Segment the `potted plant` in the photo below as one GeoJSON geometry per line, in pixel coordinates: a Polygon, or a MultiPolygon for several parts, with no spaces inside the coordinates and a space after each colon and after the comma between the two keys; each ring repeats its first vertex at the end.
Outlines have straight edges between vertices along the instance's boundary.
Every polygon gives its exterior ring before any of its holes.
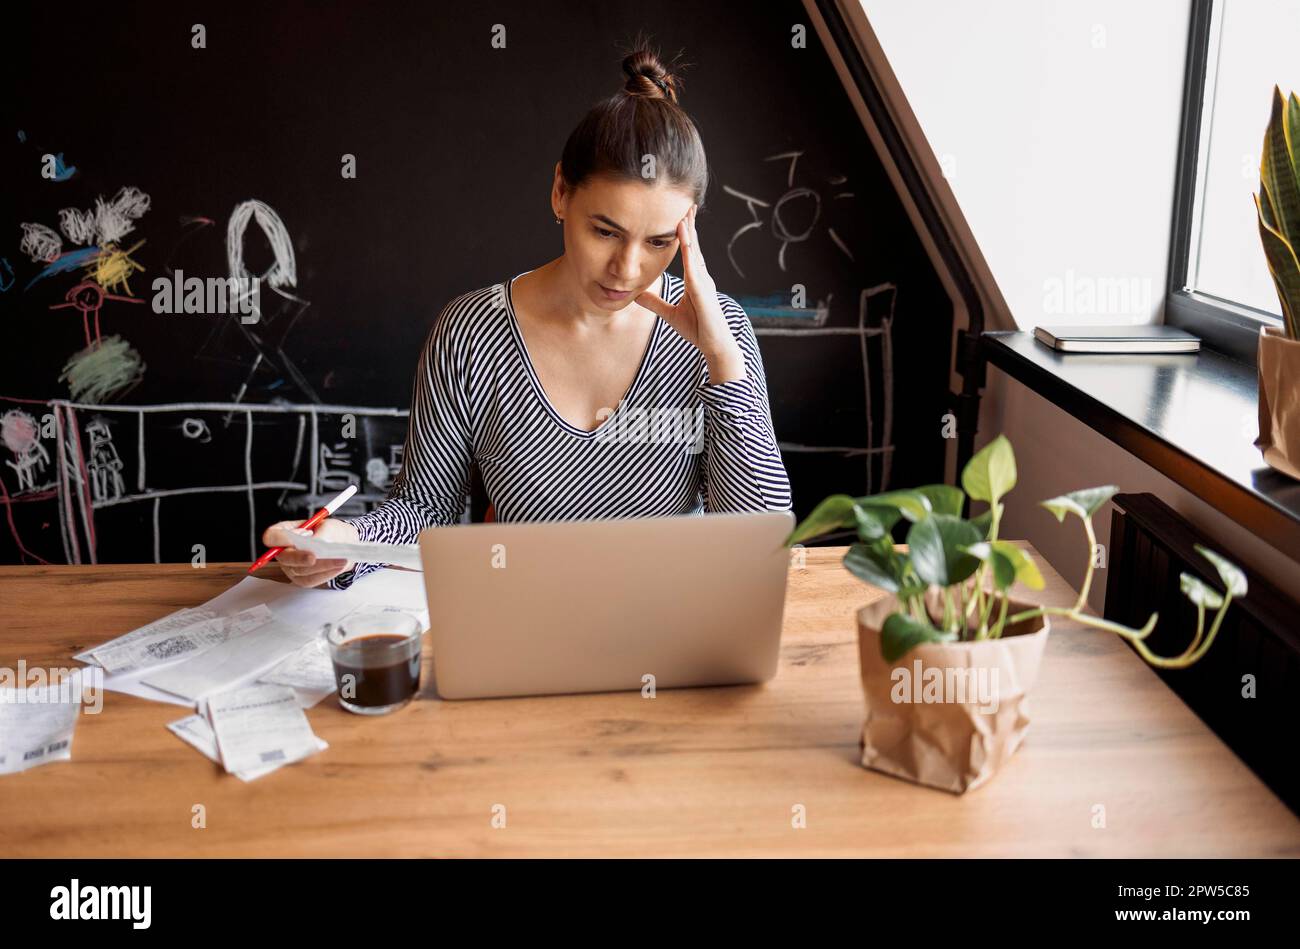
{"type": "Polygon", "coordinates": [[[1300,390],[1295,381],[1300,378],[1300,262],[1296,259],[1300,244],[1300,101],[1293,91],[1287,100],[1275,85],[1271,117],[1265,135],[1261,169],[1260,193],[1255,197],[1260,237],[1281,305],[1284,327],[1262,327],[1258,345],[1259,413],[1260,434],[1255,444],[1262,449],[1266,464],[1300,480],[1300,390]]]}
{"type": "Polygon", "coordinates": [[[1198,610],[1197,632],[1182,654],[1171,657],[1156,656],[1143,642],[1157,625],[1156,613],[1138,630],[1084,612],[1093,576],[1093,514],[1119,490],[1114,485],[1085,489],[1040,502],[1061,522],[1077,516],[1088,544],[1089,562],[1077,601],[1065,608],[1035,605],[1010,596],[1017,580],[1031,590],[1043,589],[1044,580],[1032,557],[1019,546],[998,537],[1004,498],[1017,482],[1012,444],[1001,434],[972,457],[961,474],[962,488],[938,484],[856,498],[843,494],[828,496],[788,535],[786,547],[845,527],[855,529],[858,539],[842,558],[845,569],[886,594],[857,611],[860,665],[867,709],[861,740],[863,766],[961,794],[986,782],[1022,743],[1029,723],[1028,696],[1034,684],[1052,617],[1061,617],[1125,637],[1150,664],[1167,668],[1190,667],[1211,648],[1231,600],[1246,594],[1246,578],[1236,566],[1203,546],[1195,548],[1215,567],[1226,589],[1221,594],[1188,573],[1181,574],[1181,588],[1198,610]],[[971,520],[960,516],[967,498],[989,507],[971,520]],[[894,526],[906,526],[906,550],[895,549],[894,526]],[[1206,610],[1217,610],[1206,632],[1206,610]]]}

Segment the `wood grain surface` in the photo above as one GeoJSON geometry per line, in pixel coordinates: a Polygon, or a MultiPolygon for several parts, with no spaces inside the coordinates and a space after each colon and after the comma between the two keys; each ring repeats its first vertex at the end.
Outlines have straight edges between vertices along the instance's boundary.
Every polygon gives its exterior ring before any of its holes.
{"type": "MultiPolygon", "coordinates": [[[[348,714],[330,697],[306,713],[329,750],[248,784],[231,775],[165,730],[186,709],[108,692],[101,713],[80,715],[71,760],[0,778],[0,852],[7,856],[1060,856],[1300,856],[1300,821],[1114,636],[1054,622],[1031,705],[1032,721],[1025,745],[991,783],[959,797],[861,768],[858,742],[864,707],[858,675],[855,610],[880,594],[842,569],[843,548],[808,548],[806,566],[791,566],[779,675],[767,685],[661,691],[652,700],[635,693],[445,702],[426,694],[396,714],[373,719],[348,714]],[[206,828],[190,824],[195,804],[204,805],[206,828]],[[1104,808],[1105,828],[1093,826],[1097,804],[1104,808]],[[792,826],[797,806],[806,814],[806,827],[792,826]]],[[[71,655],[183,606],[196,605],[241,579],[243,565],[181,565],[1,567],[0,666],[71,666],[71,655]]],[[[1048,590],[1020,595],[1065,606],[1076,594],[1037,556],[1048,590]]]]}

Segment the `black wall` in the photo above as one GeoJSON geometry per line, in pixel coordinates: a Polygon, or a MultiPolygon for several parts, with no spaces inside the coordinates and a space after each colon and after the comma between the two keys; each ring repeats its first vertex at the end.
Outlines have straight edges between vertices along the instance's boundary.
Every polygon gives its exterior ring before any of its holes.
{"type": "MultiPolygon", "coordinates": [[[[682,101],[701,129],[714,177],[698,223],[706,259],[719,288],[745,304],[760,334],[778,438],[786,445],[859,449],[885,446],[887,390],[892,390],[892,455],[786,449],[798,516],[826,495],[941,480],[951,308],[800,4],[601,3],[388,4],[239,3],[67,8],[23,5],[6,31],[4,57],[15,75],[0,137],[5,200],[0,216],[1,413],[23,412],[37,424],[36,444],[11,414],[0,456],[9,524],[0,531],[0,561],[131,561],[191,559],[196,542],[215,560],[247,558],[258,524],[303,513],[347,479],[362,481],[373,504],[395,472],[405,423],[393,415],[360,416],[358,438],[348,439],[343,411],[309,406],[406,408],[418,346],[446,300],[537,266],[563,252],[548,200],[553,168],[569,131],[592,102],[619,89],[621,49],[643,30],[668,60],[680,49],[687,64],[682,101]],[[103,301],[100,334],[133,348],[145,368],[138,382],[76,408],[62,371],[87,340],[79,311],[56,307],[86,269],[50,274],[19,247],[25,221],[59,230],[61,208],[92,209],[130,185],[149,195],[149,208],[118,243],[143,269],[109,290],[144,302],[103,301]],[[284,296],[264,290],[262,322],[245,328],[233,317],[164,315],[153,312],[150,282],[174,269],[202,277],[227,275],[225,230],[233,208],[250,198],[262,201],[281,217],[296,252],[297,280],[284,296]],[[871,297],[866,326],[891,334],[865,336],[869,378],[858,333],[808,333],[812,315],[784,311],[795,283],[806,286],[809,307],[828,300],[822,329],[857,327],[862,290],[889,285],[871,297]],[[123,406],[237,402],[259,410],[195,407],[139,414],[123,406]],[[64,181],[40,177],[45,153],[63,155],[64,181]],[[737,193],[759,199],[759,227],[732,238],[754,215],[737,193]],[[340,176],[342,155],[356,155],[357,179],[340,176]],[[193,24],[206,27],[206,49],[191,47],[193,24]],[[492,47],[494,24],[505,26],[506,49],[492,47]],[[791,45],[798,23],[806,27],[806,49],[791,45]]],[[[245,237],[247,269],[259,274],[275,259],[256,224],[245,237]]]]}

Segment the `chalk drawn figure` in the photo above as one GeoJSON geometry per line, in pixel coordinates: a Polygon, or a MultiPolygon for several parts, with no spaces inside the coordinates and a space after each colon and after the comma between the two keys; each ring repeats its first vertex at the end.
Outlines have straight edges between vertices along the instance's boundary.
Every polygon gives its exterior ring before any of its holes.
{"type": "Polygon", "coordinates": [[[65,295],[65,302],[49,306],[51,310],[73,308],[83,315],[83,326],[87,347],[101,341],[100,312],[105,300],[139,304],[145,302],[139,299],[108,293],[95,281],[87,279],[70,289],[65,295]],[[94,321],[94,335],[92,340],[90,328],[90,319],[93,314],[94,321]]]}
{"type": "Polygon", "coordinates": [[[124,465],[113,442],[110,430],[102,419],[93,419],[86,426],[89,453],[88,466],[93,503],[99,503],[120,498],[124,494],[125,486],[122,472],[124,465]]]}
{"type": "Polygon", "coordinates": [[[319,447],[317,489],[322,492],[338,491],[360,480],[356,472],[350,468],[353,458],[350,445],[346,442],[336,442],[332,445],[323,443],[319,447]]]}
{"type": "MultiPolygon", "coordinates": [[[[289,381],[311,402],[322,401],[306,378],[284,351],[285,342],[294,325],[311,303],[290,291],[297,287],[298,275],[293,242],[283,221],[275,210],[260,200],[250,199],[236,205],[227,224],[226,249],[229,274],[233,278],[250,281],[239,286],[251,286],[254,275],[281,297],[274,312],[255,311],[253,320],[246,324],[242,321],[222,321],[215,326],[198,353],[199,358],[231,360],[247,368],[233,401],[241,404],[260,372],[269,381],[267,387],[277,389],[277,397],[282,395],[281,385],[289,381]],[[250,275],[244,256],[247,233],[254,222],[262,232],[273,254],[273,262],[263,274],[250,275]],[[237,332],[240,336],[237,355],[230,355],[229,337],[237,332]]],[[[228,425],[232,416],[228,414],[225,421],[228,425]]]]}
{"type": "Polygon", "coordinates": [[[145,366],[138,352],[119,336],[101,337],[100,312],[105,300],[141,304],[143,300],[107,293],[94,280],[84,280],[66,293],[64,303],[52,305],[51,310],[73,308],[82,315],[86,347],[69,358],[58,380],[67,381],[74,401],[102,402],[137,384],[143,376],[145,366]],[[95,326],[93,336],[91,332],[91,317],[95,326]]]}
{"type": "Polygon", "coordinates": [[[17,488],[18,492],[35,489],[36,477],[42,473],[50,460],[48,453],[40,441],[38,424],[31,415],[20,409],[12,409],[0,417],[0,440],[15,457],[12,461],[6,459],[6,464],[15,471],[17,478],[17,488]]]}

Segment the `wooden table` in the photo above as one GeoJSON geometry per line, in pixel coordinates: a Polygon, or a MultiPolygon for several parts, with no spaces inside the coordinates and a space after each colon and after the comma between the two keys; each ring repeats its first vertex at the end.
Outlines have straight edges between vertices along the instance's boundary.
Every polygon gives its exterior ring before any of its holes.
{"type": "MultiPolygon", "coordinates": [[[[1300,822],[1117,637],[1064,623],[1053,625],[1032,703],[1033,720],[1025,745],[991,783],[960,797],[861,768],[858,741],[864,710],[858,674],[854,610],[879,595],[842,569],[843,548],[809,548],[805,567],[791,569],[779,676],[767,685],[660,691],[653,701],[634,693],[444,702],[426,695],[396,714],[373,719],[350,715],[329,698],[307,713],[329,750],[248,784],[226,773],[164,728],[185,709],[109,692],[101,714],[80,716],[71,760],[0,778],[0,852],[7,856],[722,856],[1300,856],[1300,822]],[[207,828],[190,826],[195,804],[205,807],[207,828]],[[805,808],[806,828],[791,826],[795,805],[805,808]],[[505,805],[505,828],[492,827],[496,805],[505,805]],[[1093,827],[1096,805],[1105,806],[1105,828],[1093,827]]],[[[72,654],[180,607],[200,603],[241,578],[243,566],[1,567],[0,666],[68,666],[72,654]]],[[[1048,585],[1041,601],[1067,605],[1076,594],[1038,557],[1048,585]]]]}

